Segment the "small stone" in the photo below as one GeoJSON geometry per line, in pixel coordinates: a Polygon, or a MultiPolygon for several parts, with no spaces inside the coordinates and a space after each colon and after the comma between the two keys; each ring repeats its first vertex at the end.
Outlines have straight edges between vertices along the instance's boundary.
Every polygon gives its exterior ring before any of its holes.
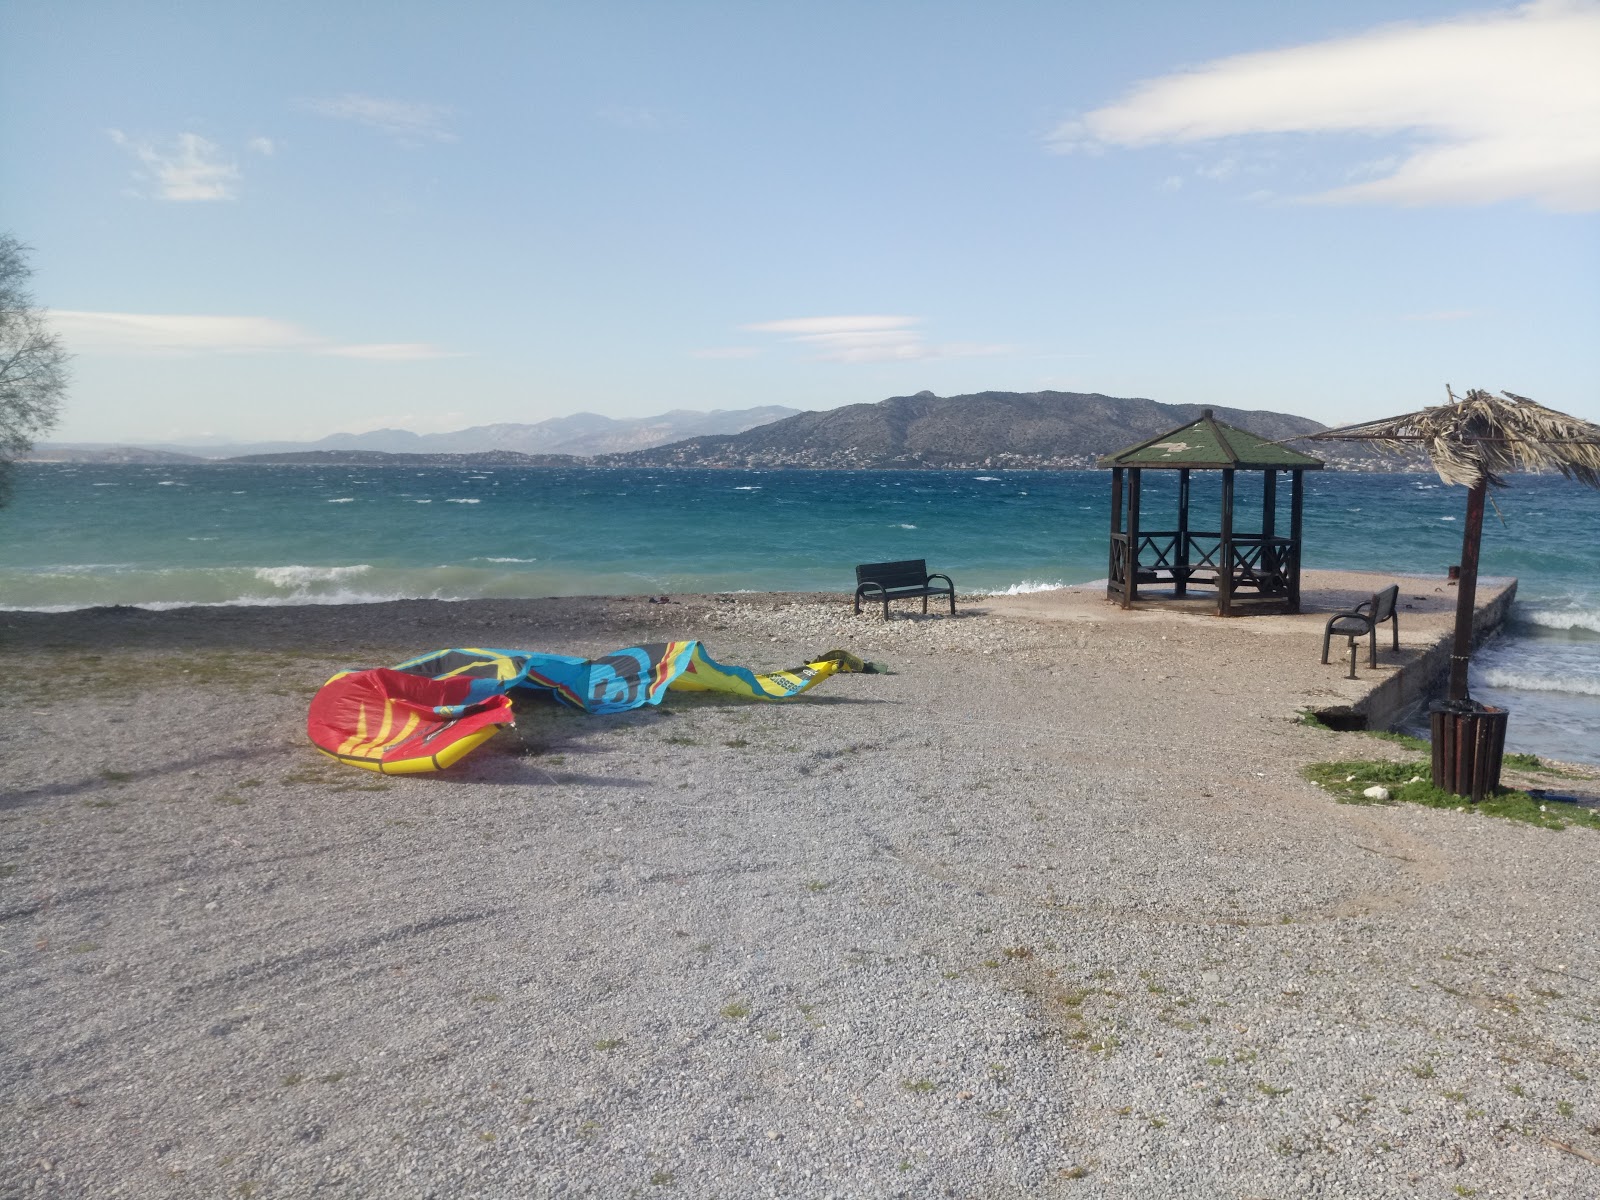
{"type": "Polygon", "coordinates": [[[1391,798],[1391,794],[1387,788],[1380,785],[1375,785],[1364,790],[1362,794],[1364,797],[1375,800],[1387,800],[1391,798]]]}
{"type": "Polygon", "coordinates": [[[216,911],[220,905],[216,900],[205,903],[204,907],[206,911],[216,911]]]}
{"type": "Polygon", "coordinates": [[[779,1140],[781,1136],[780,1132],[776,1130],[768,1130],[766,1134],[767,1139],[773,1141],[779,1140]]]}

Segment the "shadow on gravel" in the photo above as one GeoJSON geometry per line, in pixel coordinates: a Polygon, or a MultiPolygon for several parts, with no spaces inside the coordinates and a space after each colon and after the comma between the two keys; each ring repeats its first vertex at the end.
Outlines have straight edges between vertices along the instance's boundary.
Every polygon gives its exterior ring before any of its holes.
{"type": "Polygon", "coordinates": [[[228,750],[165,763],[157,767],[122,771],[106,769],[94,776],[69,782],[54,783],[19,792],[0,795],[0,812],[19,807],[33,801],[68,796],[142,782],[180,773],[204,766],[225,763],[233,765],[276,757],[281,753],[277,748],[268,747],[253,751],[228,750]]]}

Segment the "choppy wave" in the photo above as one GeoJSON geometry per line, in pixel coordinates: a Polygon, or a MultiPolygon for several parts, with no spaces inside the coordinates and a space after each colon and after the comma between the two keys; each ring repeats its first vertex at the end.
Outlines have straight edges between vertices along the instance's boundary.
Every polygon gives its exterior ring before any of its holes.
{"type": "Polygon", "coordinates": [[[1515,690],[1545,692],[1559,692],[1568,694],[1600,697],[1600,678],[1534,673],[1507,668],[1489,667],[1480,671],[1479,680],[1488,687],[1515,690]]]}
{"type": "Polygon", "coordinates": [[[1065,582],[1034,581],[1024,580],[1010,585],[1006,588],[993,590],[986,594],[995,596],[1028,594],[1049,591],[1060,590],[1069,586],[1065,582]]]}
{"type": "Polygon", "coordinates": [[[355,564],[343,566],[321,567],[294,565],[253,568],[253,574],[255,578],[273,587],[294,590],[310,588],[322,584],[347,580],[365,574],[372,569],[369,564],[355,564]]]}
{"type": "Polygon", "coordinates": [[[1543,608],[1530,609],[1519,607],[1515,612],[1515,619],[1544,628],[1563,631],[1582,630],[1600,634],[1600,611],[1590,610],[1562,610],[1543,608]]]}

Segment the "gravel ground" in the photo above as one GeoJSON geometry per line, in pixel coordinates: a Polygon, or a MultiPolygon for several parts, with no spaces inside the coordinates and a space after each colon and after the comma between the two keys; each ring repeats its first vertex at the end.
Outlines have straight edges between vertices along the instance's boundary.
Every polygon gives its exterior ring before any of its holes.
{"type": "Polygon", "coordinates": [[[1258,621],[1114,611],[1088,597],[969,600],[958,617],[851,617],[847,598],[743,595],[647,606],[641,599],[0,615],[10,679],[0,731],[0,1197],[840,1196],[1573,1197],[1600,1195],[1600,837],[1419,808],[1339,806],[1297,776],[1306,761],[1400,754],[1388,743],[1298,725],[1295,712],[1341,690],[1338,666],[1315,665],[1318,638],[1264,638],[1258,621]],[[660,709],[597,719],[529,700],[517,724],[444,776],[382,778],[316,756],[303,737],[305,703],[329,672],[458,643],[590,653],[669,636],[701,636],[715,657],[767,669],[840,645],[892,666],[891,675],[841,675],[785,706],[674,694],[660,709]]]}

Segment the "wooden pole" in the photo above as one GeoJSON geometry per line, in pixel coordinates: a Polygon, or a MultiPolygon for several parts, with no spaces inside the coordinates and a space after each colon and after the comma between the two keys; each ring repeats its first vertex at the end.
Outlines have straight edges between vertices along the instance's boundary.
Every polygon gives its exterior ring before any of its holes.
{"type": "Polygon", "coordinates": [[[1127,576],[1122,607],[1130,608],[1137,595],[1141,477],[1141,469],[1129,468],[1128,537],[1126,563],[1127,576]]]}
{"type": "Polygon", "coordinates": [[[1234,496],[1234,470],[1226,467],[1223,472],[1218,582],[1218,615],[1225,617],[1231,616],[1233,581],[1233,518],[1234,496]]]}
{"type": "Polygon", "coordinates": [[[1468,669],[1473,638],[1473,620],[1487,482],[1481,481],[1469,490],[1466,522],[1463,535],[1454,637],[1451,656],[1449,695],[1451,701],[1469,700],[1468,669]]]}
{"type": "Polygon", "coordinates": [[[1174,594],[1179,597],[1186,596],[1189,563],[1190,559],[1188,538],[1190,498],[1190,470],[1186,468],[1180,470],[1179,481],[1178,518],[1174,562],[1174,594]]]}
{"type": "Polygon", "coordinates": [[[1115,593],[1117,582],[1117,538],[1121,531],[1122,521],[1123,469],[1115,466],[1112,470],[1112,488],[1110,530],[1110,542],[1107,584],[1107,598],[1110,599],[1115,593]]]}
{"type": "Polygon", "coordinates": [[[1297,469],[1292,472],[1291,513],[1291,557],[1289,591],[1289,600],[1293,612],[1300,612],[1300,605],[1303,522],[1303,470],[1297,469]]]}

